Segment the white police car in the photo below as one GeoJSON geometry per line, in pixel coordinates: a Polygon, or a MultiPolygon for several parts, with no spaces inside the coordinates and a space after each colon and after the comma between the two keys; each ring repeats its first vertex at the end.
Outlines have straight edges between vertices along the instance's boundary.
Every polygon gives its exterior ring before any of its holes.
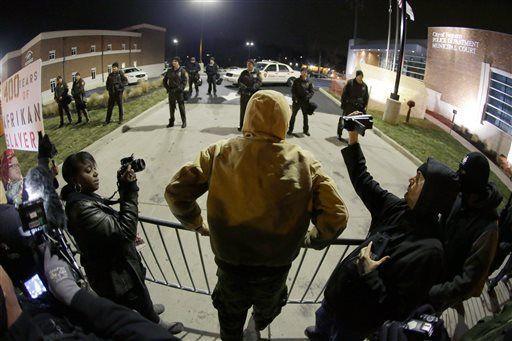
{"type": "MultiPolygon", "coordinates": [[[[300,72],[292,69],[289,65],[275,61],[269,60],[263,60],[256,63],[255,67],[260,70],[263,80],[263,84],[284,84],[291,86],[296,78],[300,77],[300,72]]],[[[229,85],[236,85],[240,75],[245,68],[231,68],[226,70],[226,73],[222,76],[229,85]]]]}

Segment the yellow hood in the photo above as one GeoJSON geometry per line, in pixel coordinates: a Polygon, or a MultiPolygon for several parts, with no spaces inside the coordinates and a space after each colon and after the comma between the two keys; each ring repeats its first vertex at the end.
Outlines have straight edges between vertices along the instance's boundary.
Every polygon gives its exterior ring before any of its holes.
{"type": "Polygon", "coordinates": [[[246,135],[263,136],[284,140],[287,132],[291,115],[290,107],[285,98],[281,93],[273,90],[261,90],[252,95],[248,103],[243,125],[243,133],[246,135]]]}

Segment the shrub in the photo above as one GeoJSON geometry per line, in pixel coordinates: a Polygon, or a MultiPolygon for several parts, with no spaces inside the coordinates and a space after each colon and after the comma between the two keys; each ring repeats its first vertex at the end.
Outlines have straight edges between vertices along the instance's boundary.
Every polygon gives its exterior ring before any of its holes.
{"type": "Polygon", "coordinates": [[[58,105],[56,102],[52,102],[45,105],[43,105],[42,109],[43,113],[43,117],[52,117],[58,115],[58,105]]]}
{"type": "Polygon", "coordinates": [[[149,92],[149,86],[148,82],[145,81],[140,83],[136,86],[141,89],[142,93],[144,93],[144,94],[149,92]]]}
{"type": "Polygon", "coordinates": [[[163,87],[163,83],[162,79],[159,79],[149,82],[149,86],[151,90],[158,89],[162,87],[163,87]]]}
{"type": "Polygon", "coordinates": [[[125,91],[126,97],[127,98],[133,98],[141,96],[144,93],[143,88],[142,86],[137,86],[130,89],[126,92],[125,91]]]}
{"type": "Polygon", "coordinates": [[[103,94],[94,93],[89,96],[87,100],[87,105],[88,109],[93,109],[105,107],[103,98],[103,94]]]}

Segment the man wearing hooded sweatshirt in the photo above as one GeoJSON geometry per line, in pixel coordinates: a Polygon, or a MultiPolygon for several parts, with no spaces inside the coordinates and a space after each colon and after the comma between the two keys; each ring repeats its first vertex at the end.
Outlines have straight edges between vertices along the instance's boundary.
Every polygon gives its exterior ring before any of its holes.
{"type": "Polygon", "coordinates": [[[457,175],[451,169],[431,158],[419,168],[416,175],[409,180],[409,187],[403,199],[398,197],[384,189],[372,177],[367,170],[364,156],[358,141],[357,132],[349,131],[349,146],[341,151],[352,183],[356,192],[370,212],[372,218],[368,236],[363,244],[357,248],[336,267],[327,283],[322,304],[316,313],[316,326],[306,328],[305,334],[312,340],[362,340],[374,331],[386,320],[403,320],[417,307],[427,302],[429,288],[441,278],[442,272],[443,249],[438,239],[433,238],[437,212],[443,212],[443,207],[450,207],[458,191],[457,175]]]}
{"type": "Polygon", "coordinates": [[[284,96],[276,91],[266,90],[256,92],[249,101],[243,127],[243,136],[217,142],[201,152],[195,162],[187,164],[177,172],[166,189],[165,197],[173,214],[187,227],[204,235],[210,234],[210,241],[218,268],[218,281],[212,296],[214,306],[218,311],[222,340],[241,340],[248,309],[253,306],[256,329],[263,330],[280,312],[287,299],[286,279],[292,262],[298,254],[301,246],[320,248],[339,235],[346,227],[348,216],[347,209],[338,192],[336,184],[322,169],[320,164],[313,156],[296,145],[285,141],[290,115],[290,108],[284,96]],[[196,199],[208,191],[207,214],[210,231],[204,223],[196,199]],[[315,227],[307,231],[311,221],[315,227]]]}
{"type": "Polygon", "coordinates": [[[458,196],[441,230],[441,239],[444,245],[446,264],[446,275],[443,281],[433,287],[430,291],[430,299],[433,306],[440,311],[462,302],[468,298],[480,295],[489,274],[489,270],[495,255],[498,242],[497,210],[502,198],[494,183],[489,182],[490,167],[487,158],[482,154],[475,151],[466,155],[460,164],[458,172],[461,182],[461,192],[458,196]]]}

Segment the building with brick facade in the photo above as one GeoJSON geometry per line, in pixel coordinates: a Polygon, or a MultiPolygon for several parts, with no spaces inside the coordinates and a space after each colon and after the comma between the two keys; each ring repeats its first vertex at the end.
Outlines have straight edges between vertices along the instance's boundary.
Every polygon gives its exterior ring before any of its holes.
{"type": "Polygon", "coordinates": [[[86,90],[103,86],[114,62],[118,62],[120,67],[136,66],[141,68],[151,77],[157,77],[164,69],[166,28],[145,24],[141,24],[118,30],[73,30],[44,32],[39,34],[17,51],[8,52],[0,61],[1,69],[1,81],[5,80],[25,66],[38,59],[43,61],[41,83],[43,103],[50,102],[53,98],[53,89],[58,75],[62,75],[65,81],[71,86],[75,73],[79,72],[86,83],[86,90]]]}
{"type": "Polygon", "coordinates": [[[512,129],[512,35],[503,33],[477,29],[450,27],[430,27],[428,31],[428,49],[425,76],[424,81],[428,91],[428,99],[427,110],[442,116],[451,121],[455,113],[455,124],[468,130],[473,136],[472,140],[478,140],[485,144],[488,149],[507,155],[512,159],[511,141],[512,129]]]}

